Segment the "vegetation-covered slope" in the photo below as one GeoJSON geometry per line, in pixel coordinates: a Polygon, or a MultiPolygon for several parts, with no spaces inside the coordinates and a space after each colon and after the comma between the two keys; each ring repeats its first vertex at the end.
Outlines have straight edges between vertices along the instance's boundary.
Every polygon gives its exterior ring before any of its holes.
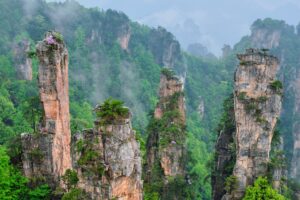
{"type": "MultiPolygon", "coordinates": [[[[145,128],[148,122],[148,113],[153,110],[157,100],[157,90],[159,83],[160,70],[164,66],[173,68],[180,77],[185,80],[188,115],[187,117],[188,143],[190,159],[188,170],[192,180],[192,184],[199,198],[210,199],[209,168],[205,165],[209,161],[215,135],[213,130],[219,118],[223,99],[230,90],[230,79],[233,67],[232,63],[225,65],[221,60],[205,60],[197,58],[182,52],[179,44],[171,33],[160,27],[155,29],[130,21],[127,16],[122,13],[110,10],[104,11],[95,8],[87,9],[74,2],[58,3],[46,3],[42,1],[28,1],[25,5],[24,1],[14,1],[0,0],[1,19],[0,26],[1,34],[0,47],[1,55],[0,59],[1,83],[1,135],[0,140],[1,144],[7,144],[16,136],[23,132],[33,132],[40,119],[37,80],[37,60],[33,57],[33,81],[18,80],[15,59],[13,52],[15,44],[28,39],[31,43],[31,49],[34,50],[35,42],[41,39],[46,31],[54,29],[62,33],[69,50],[70,60],[70,93],[71,127],[73,133],[84,128],[91,127],[94,119],[92,108],[98,103],[109,97],[121,99],[132,109],[134,118],[134,127],[140,131],[145,139],[145,128]],[[204,113],[199,113],[198,108],[200,104],[204,105],[204,113]]],[[[17,153],[12,159],[18,161],[20,160],[17,153]]]]}
{"type": "MultiPolygon", "coordinates": [[[[72,1],[64,3],[46,3],[40,0],[34,1],[0,0],[0,109],[0,144],[12,147],[11,143],[21,132],[34,132],[41,115],[39,107],[37,80],[37,60],[33,57],[33,81],[19,80],[14,52],[15,45],[22,41],[27,40],[31,41],[31,49],[34,50],[35,42],[41,39],[46,31],[54,29],[62,33],[69,50],[70,60],[70,98],[71,124],[72,132],[92,127],[94,116],[91,111],[95,105],[109,97],[121,99],[133,112],[133,126],[146,138],[145,128],[148,123],[149,116],[158,100],[157,93],[161,68],[165,66],[173,68],[176,72],[185,82],[185,90],[187,113],[187,122],[188,166],[187,171],[191,181],[191,187],[198,199],[210,199],[211,194],[210,183],[210,164],[212,160],[212,153],[217,135],[216,128],[222,113],[222,103],[232,90],[232,79],[236,61],[234,54],[250,46],[255,46],[255,34],[243,38],[226,57],[218,59],[214,58],[198,58],[182,51],[179,44],[171,33],[160,27],[155,29],[131,21],[125,14],[111,10],[104,11],[96,8],[87,9],[72,1]]],[[[280,30],[281,34],[279,45],[273,48],[274,53],[280,57],[284,56],[284,65],[281,69],[280,76],[286,86],[292,85],[290,80],[295,80],[292,72],[299,67],[297,56],[299,51],[299,35],[295,34],[293,27],[287,25],[283,22],[268,20],[255,22],[252,27],[253,31],[262,28],[269,30],[280,30]]],[[[294,99],[292,90],[285,90],[284,112],[282,120],[282,132],[286,137],[286,148],[291,158],[291,139],[292,121],[297,118],[288,114],[293,111],[294,99]]],[[[18,145],[14,145],[9,152],[13,163],[20,161],[18,145]]]]}

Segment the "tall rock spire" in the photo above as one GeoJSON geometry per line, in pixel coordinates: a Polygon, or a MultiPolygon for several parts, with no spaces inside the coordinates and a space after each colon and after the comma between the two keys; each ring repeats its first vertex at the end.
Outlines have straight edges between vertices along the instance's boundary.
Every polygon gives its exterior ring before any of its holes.
{"type": "Polygon", "coordinates": [[[175,76],[171,70],[164,68],[162,71],[160,82],[159,101],[156,107],[153,118],[148,126],[149,136],[147,142],[147,161],[145,169],[145,189],[147,193],[152,193],[153,195],[156,193],[160,195],[162,199],[183,199],[184,195],[183,191],[184,185],[187,185],[185,177],[185,141],[186,137],[185,126],[185,110],[183,88],[182,82],[175,76]],[[162,184],[160,189],[151,186],[162,184]],[[179,186],[179,188],[175,189],[174,188],[179,186]]]}
{"type": "Polygon", "coordinates": [[[269,155],[271,147],[271,143],[277,121],[281,110],[282,88],[281,82],[275,80],[279,62],[277,58],[268,54],[266,51],[262,51],[255,49],[248,49],[245,54],[239,54],[238,57],[240,63],[235,74],[234,108],[236,124],[236,163],[232,174],[237,178],[238,186],[233,192],[233,199],[242,199],[247,186],[252,184],[258,176],[263,176],[267,174],[267,165],[269,161],[269,155]]]}
{"type": "Polygon", "coordinates": [[[71,163],[70,146],[71,139],[70,126],[69,101],[68,86],[68,52],[60,34],[56,32],[49,32],[45,34],[45,39],[37,44],[36,49],[37,56],[39,60],[39,73],[38,77],[40,97],[43,110],[43,120],[39,132],[35,135],[23,134],[22,140],[24,155],[23,163],[25,174],[29,177],[39,176],[49,178],[54,182],[58,181],[60,176],[62,176],[66,170],[72,167],[71,163]],[[33,159],[34,155],[38,155],[39,159],[33,159]]]}
{"type": "Polygon", "coordinates": [[[52,150],[54,173],[58,175],[63,175],[66,169],[71,168],[70,153],[70,142],[71,138],[70,125],[69,102],[69,95],[68,91],[69,87],[68,82],[68,51],[59,33],[53,32],[47,32],[45,39],[37,44],[37,56],[39,60],[39,85],[41,102],[44,110],[43,129],[47,134],[54,134],[53,143],[53,148],[52,150]]]}

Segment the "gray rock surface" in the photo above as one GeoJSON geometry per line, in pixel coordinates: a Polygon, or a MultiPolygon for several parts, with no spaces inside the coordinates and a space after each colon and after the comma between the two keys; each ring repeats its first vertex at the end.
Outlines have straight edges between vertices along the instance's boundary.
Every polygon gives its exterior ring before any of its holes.
{"type": "Polygon", "coordinates": [[[270,56],[266,52],[262,52],[256,49],[248,49],[245,54],[238,55],[240,63],[235,74],[235,79],[234,104],[236,124],[236,144],[237,154],[233,175],[237,177],[238,183],[238,187],[233,194],[233,199],[242,199],[247,186],[252,184],[258,176],[264,176],[267,172],[267,165],[269,161],[269,155],[271,147],[271,143],[276,123],[281,111],[281,89],[276,90],[271,87],[271,83],[275,80],[279,62],[276,57],[270,56]]]}

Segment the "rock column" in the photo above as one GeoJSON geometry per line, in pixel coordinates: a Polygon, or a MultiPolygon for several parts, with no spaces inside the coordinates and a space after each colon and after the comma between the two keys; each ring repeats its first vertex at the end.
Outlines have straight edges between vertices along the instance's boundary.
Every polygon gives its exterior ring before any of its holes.
{"type": "Polygon", "coordinates": [[[266,175],[267,171],[267,165],[269,161],[269,155],[271,147],[271,143],[277,120],[280,114],[281,109],[282,87],[281,82],[275,80],[279,62],[277,58],[270,55],[266,52],[255,49],[248,49],[245,54],[238,55],[240,63],[235,74],[235,79],[234,106],[236,125],[236,163],[234,169],[233,174],[237,179],[238,185],[233,194],[233,199],[241,199],[244,195],[247,186],[251,185],[257,177],[266,175]]]}
{"type": "Polygon", "coordinates": [[[23,141],[24,157],[23,162],[25,174],[32,179],[38,174],[41,176],[52,177],[54,182],[59,181],[59,177],[63,175],[67,169],[72,167],[71,161],[70,148],[71,137],[70,128],[69,100],[68,87],[68,51],[59,33],[55,32],[48,32],[45,37],[45,39],[37,44],[36,49],[37,56],[39,60],[39,74],[38,78],[40,95],[43,111],[43,120],[41,124],[39,132],[33,135],[23,134],[23,141]],[[40,161],[33,159],[33,155],[38,156],[40,161]]]}
{"type": "Polygon", "coordinates": [[[154,112],[154,115],[148,127],[149,135],[147,142],[147,163],[145,169],[145,182],[152,187],[151,185],[155,184],[164,183],[161,187],[161,192],[157,191],[161,196],[162,199],[181,199],[183,187],[176,189],[176,191],[171,191],[170,186],[175,188],[180,184],[186,184],[185,169],[185,141],[186,137],[185,128],[185,103],[183,91],[183,83],[168,69],[163,69],[160,81],[159,97],[159,101],[154,112]]]}
{"type": "Polygon", "coordinates": [[[135,131],[133,131],[130,118],[114,121],[113,123],[97,125],[94,129],[84,131],[83,134],[76,134],[73,143],[73,164],[74,168],[78,173],[80,181],[79,182],[78,187],[87,192],[93,200],[108,200],[112,199],[133,200],[142,200],[143,186],[141,178],[142,173],[140,147],[135,137],[135,131]]]}

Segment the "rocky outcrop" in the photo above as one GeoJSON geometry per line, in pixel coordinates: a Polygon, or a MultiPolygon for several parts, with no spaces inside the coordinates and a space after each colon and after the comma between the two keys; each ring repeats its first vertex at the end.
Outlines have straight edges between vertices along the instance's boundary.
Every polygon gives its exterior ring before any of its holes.
{"type": "Polygon", "coordinates": [[[36,49],[37,56],[39,60],[39,74],[38,78],[39,86],[39,90],[43,111],[43,120],[39,132],[33,135],[24,134],[22,138],[23,142],[24,156],[23,163],[25,175],[33,179],[37,173],[47,177],[53,177],[54,181],[59,181],[59,177],[63,175],[67,169],[71,168],[70,142],[71,138],[70,129],[69,103],[68,86],[68,52],[64,43],[59,33],[53,32],[48,32],[45,37],[45,39],[37,44],[36,49]],[[38,163],[36,159],[32,159],[32,154],[39,154],[41,159],[38,163]]]}
{"type": "Polygon", "coordinates": [[[30,178],[31,184],[37,185],[43,183],[47,183],[52,189],[56,188],[58,182],[58,178],[57,174],[54,174],[54,166],[53,157],[52,152],[53,154],[53,148],[54,134],[30,134],[24,133],[21,135],[22,149],[22,159],[24,175],[29,178],[30,178]]]}
{"type": "Polygon", "coordinates": [[[300,136],[299,127],[299,109],[300,105],[299,94],[300,89],[299,86],[299,63],[297,57],[298,53],[295,54],[296,50],[292,46],[297,40],[297,35],[295,32],[295,27],[287,24],[283,21],[267,19],[261,20],[257,20],[252,26],[252,31],[249,43],[254,47],[263,48],[270,48],[281,61],[280,70],[278,73],[279,79],[283,81],[285,88],[283,98],[283,103],[279,128],[281,132],[283,140],[283,147],[281,147],[287,159],[288,165],[289,166],[288,173],[289,177],[297,181],[299,178],[299,167],[298,163],[300,163],[299,149],[299,140],[300,136]]]}
{"type": "Polygon", "coordinates": [[[158,27],[157,29],[153,29],[150,33],[149,45],[148,46],[154,57],[157,64],[164,67],[168,67],[176,70],[176,62],[177,62],[181,59],[180,46],[179,42],[175,39],[173,35],[162,27],[158,27]]]}
{"type": "Polygon", "coordinates": [[[80,134],[75,135],[73,142],[73,165],[78,174],[80,180],[78,186],[80,188],[86,191],[91,197],[91,199],[100,200],[118,199],[127,200],[142,200],[142,187],[143,185],[141,179],[141,157],[138,143],[135,138],[135,132],[132,130],[130,118],[127,119],[119,120],[111,124],[99,125],[92,130],[87,130],[80,134]]]}
{"type": "Polygon", "coordinates": [[[267,165],[269,161],[269,155],[271,147],[271,143],[276,123],[281,111],[281,101],[282,87],[281,82],[275,80],[279,62],[277,58],[257,49],[248,49],[245,54],[239,54],[238,57],[240,63],[235,74],[234,108],[235,112],[236,128],[236,161],[233,174],[237,179],[238,186],[232,193],[231,199],[241,199],[245,192],[247,186],[253,184],[254,180],[259,176],[267,175],[267,165]]]}
{"type": "Polygon", "coordinates": [[[160,99],[154,112],[154,116],[148,127],[149,135],[147,142],[147,161],[145,169],[145,181],[149,188],[158,182],[162,182],[164,183],[159,193],[163,199],[182,199],[180,192],[182,188],[178,189],[178,191],[172,191],[168,189],[179,179],[184,182],[185,180],[185,140],[186,136],[185,131],[185,111],[183,89],[183,84],[168,69],[162,71],[159,94],[160,99]]]}
{"type": "Polygon", "coordinates": [[[22,80],[32,80],[32,62],[31,58],[29,58],[28,54],[30,50],[30,42],[27,40],[23,40],[13,46],[14,64],[15,65],[18,78],[22,80]]]}
{"type": "Polygon", "coordinates": [[[128,50],[129,40],[130,42],[131,33],[130,26],[128,25],[126,26],[125,26],[121,29],[122,31],[118,33],[118,39],[117,39],[120,45],[123,50],[128,50]]]}
{"type": "Polygon", "coordinates": [[[154,116],[156,119],[160,119],[164,116],[163,115],[167,110],[167,108],[168,104],[173,103],[171,104],[175,103],[172,106],[173,110],[178,109],[178,110],[180,114],[180,118],[178,119],[184,123],[186,118],[185,115],[185,102],[183,94],[183,85],[181,81],[176,77],[169,74],[168,75],[166,71],[166,74],[162,74],[160,79],[159,98],[160,98],[159,103],[158,103],[154,112],[154,116]],[[172,103],[171,100],[175,100],[172,103]]]}
{"type": "Polygon", "coordinates": [[[199,103],[198,106],[197,111],[201,120],[204,118],[205,110],[205,105],[204,100],[200,95],[199,99],[199,103]]]}
{"type": "Polygon", "coordinates": [[[279,30],[271,30],[267,28],[254,28],[252,29],[251,38],[251,46],[258,48],[265,48],[269,49],[278,47],[280,42],[281,36],[281,31],[279,30]]]}

